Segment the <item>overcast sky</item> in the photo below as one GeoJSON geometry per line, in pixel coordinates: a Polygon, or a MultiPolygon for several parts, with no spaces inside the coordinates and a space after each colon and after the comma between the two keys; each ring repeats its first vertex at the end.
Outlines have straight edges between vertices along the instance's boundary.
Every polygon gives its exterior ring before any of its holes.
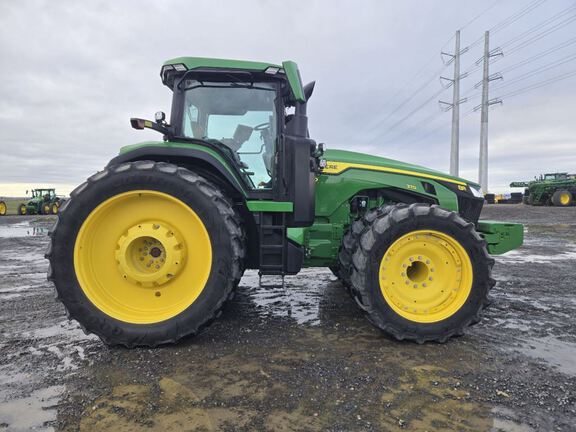
{"type": "MultiPolygon", "coordinates": [[[[576,17],[574,0],[443,1],[216,1],[0,1],[0,195],[23,195],[29,185],[56,185],[63,194],[105,165],[123,145],[161,137],[154,132],[132,130],[128,121],[131,116],[151,118],[158,109],[169,114],[171,92],[160,83],[159,72],[162,62],[177,55],[245,59],[275,62],[291,59],[298,63],[304,80],[318,82],[309,109],[311,136],[329,148],[342,148],[403,160],[448,171],[451,113],[439,110],[438,99],[450,101],[452,89],[440,90],[441,49],[452,52],[454,31],[462,27],[462,47],[473,45],[462,57],[462,71],[472,68],[481,55],[483,30],[493,29],[490,47],[502,46],[505,56],[491,64],[491,73],[504,70],[504,80],[492,82],[491,98],[576,71],[576,17]],[[533,3],[534,9],[520,16],[514,14],[533,3]]],[[[543,172],[576,171],[576,74],[562,81],[508,98],[491,109],[489,129],[490,189],[503,192],[510,181],[528,179],[543,172]]],[[[476,68],[462,82],[462,90],[470,99],[461,105],[461,176],[477,181],[480,114],[469,111],[480,102],[480,90],[473,87],[481,78],[481,68],[476,68]]],[[[450,64],[441,72],[449,77],[454,73],[450,64]]]]}

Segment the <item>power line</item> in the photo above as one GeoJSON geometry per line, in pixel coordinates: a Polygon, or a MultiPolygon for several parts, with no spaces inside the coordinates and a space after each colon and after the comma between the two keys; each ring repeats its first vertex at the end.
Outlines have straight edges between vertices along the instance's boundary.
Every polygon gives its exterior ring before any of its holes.
{"type": "MultiPolygon", "coordinates": [[[[508,56],[558,30],[576,20],[576,15],[574,15],[561,22],[556,24],[540,33],[533,36],[507,51],[506,54],[508,56]]],[[[506,46],[513,42],[518,41],[521,36],[523,37],[540,29],[554,20],[566,15],[571,10],[576,11],[576,5],[563,10],[557,14],[533,27],[527,31],[503,44],[500,46],[506,46]]],[[[479,69],[481,65],[478,61],[473,65],[465,70],[463,74],[469,74],[479,69]]],[[[497,57],[492,60],[492,62],[496,62],[502,60],[502,57],[497,57]]],[[[564,46],[558,46],[558,49],[562,48],[564,46]]]]}
{"type": "Polygon", "coordinates": [[[576,5],[572,5],[540,23],[530,28],[524,32],[501,44],[500,43],[500,47],[503,48],[520,40],[526,36],[537,31],[541,28],[559,19],[576,10],[576,5]]]}
{"type": "Polygon", "coordinates": [[[420,92],[427,88],[429,84],[437,78],[437,76],[448,66],[444,65],[437,71],[425,82],[413,92],[412,92],[408,98],[407,98],[393,109],[382,119],[376,124],[369,129],[372,130],[376,129],[382,126],[395,114],[414,99],[420,92]]]}
{"type": "Polygon", "coordinates": [[[500,98],[509,98],[525,93],[529,91],[549,85],[554,83],[560,81],[564,80],[576,75],[576,70],[569,72],[555,76],[550,78],[527,86],[519,89],[514,90],[508,93],[501,95],[500,98]]]}
{"type": "MultiPolygon", "coordinates": [[[[372,130],[382,127],[390,118],[409,103],[434,80],[450,63],[447,63],[438,70],[424,83],[399,104],[394,107],[384,118],[380,120],[369,129],[372,130]]],[[[411,84],[430,64],[436,56],[434,54],[398,91],[394,93],[391,99],[397,98],[407,86],[411,84]]],[[[491,5],[475,15],[464,24],[461,29],[466,28],[496,6],[499,2],[499,0],[495,0],[491,5]]],[[[441,50],[445,47],[456,37],[453,35],[442,45],[441,50]]],[[[545,0],[533,0],[536,2],[547,1],[545,0]]]]}
{"type": "Polygon", "coordinates": [[[544,3],[547,0],[534,0],[521,10],[505,19],[488,30],[493,34],[498,32],[512,24],[516,22],[523,17],[544,3]]]}
{"type": "Polygon", "coordinates": [[[409,118],[439,96],[442,92],[446,90],[446,89],[442,87],[435,93],[427,99],[423,103],[419,105],[393,124],[383,133],[373,138],[370,142],[374,142],[377,139],[387,134],[392,130],[398,126],[403,123],[409,118]]]}
{"type": "MultiPolygon", "coordinates": [[[[498,23],[489,29],[493,34],[505,28],[514,23],[530,12],[538,7],[547,0],[533,0],[533,1],[519,10],[498,23]]],[[[471,48],[483,41],[483,35],[470,44],[468,48],[471,48]]]]}
{"type": "Polygon", "coordinates": [[[572,22],[576,20],[576,14],[575,16],[570,17],[563,21],[550,28],[545,30],[539,34],[535,35],[528,39],[513,47],[507,51],[507,56],[514,53],[533,43],[538,41],[550,34],[566,26],[572,22]]]}
{"type": "Polygon", "coordinates": [[[576,43],[576,37],[563,42],[562,43],[528,58],[500,70],[501,73],[509,72],[532,62],[548,55],[561,49],[576,43]]]}
{"type": "Polygon", "coordinates": [[[391,138],[388,139],[384,142],[389,143],[394,142],[401,138],[412,135],[416,132],[421,128],[431,123],[442,115],[444,113],[440,110],[434,111],[429,115],[425,117],[416,123],[411,125],[409,130],[401,131],[391,138]]]}
{"type": "Polygon", "coordinates": [[[476,15],[460,28],[459,30],[462,30],[466,28],[482,16],[492,9],[498,4],[500,3],[500,0],[496,0],[488,7],[476,15]]]}
{"type": "Polygon", "coordinates": [[[570,62],[576,60],[576,53],[574,53],[549,64],[542,66],[522,74],[515,79],[504,84],[498,86],[499,89],[506,88],[511,86],[517,83],[525,80],[548,70],[553,69],[557,67],[570,62]]]}

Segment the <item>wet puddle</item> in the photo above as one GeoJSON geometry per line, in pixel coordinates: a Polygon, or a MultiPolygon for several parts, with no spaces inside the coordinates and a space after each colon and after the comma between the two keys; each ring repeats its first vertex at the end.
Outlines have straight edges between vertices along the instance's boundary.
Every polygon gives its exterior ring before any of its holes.
{"type": "Polygon", "coordinates": [[[8,225],[0,225],[0,238],[28,237],[29,236],[44,236],[48,234],[49,229],[45,227],[32,226],[29,222],[19,222],[19,223],[8,225]]]}
{"type": "Polygon", "coordinates": [[[518,250],[511,251],[503,255],[497,256],[497,260],[504,263],[534,263],[538,264],[565,263],[565,261],[576,260],[576,246],[571,246],[565,251],[554,255],[550,254],[532,254],[520,249],[518,250]]]}
{"type": "Polygon", "coordinates": [[[246,272],[241,281],[239,289],[244,291],[254,303],[260,316],[290,317],[300,324],[315,326],[320,325],[320,302],[324,295],[331,278],[336,279],[328,269],[315,269],[304,269],[297,278],[288,276],[285,279],[285,286],[281,287],[281,278],[273,280],[274,286],[268,279],[263,280],[263,284],[270,284],[270,286],[259,286],[259,279],[257,271],[251,270],[246,272]]]}
{"type": "Polygon", "coordinates": [[[539,339],[532,339],[526,342],[525,345],[519,348],[520,352],[533,358],[541,360],[554,367],[559,371],[572,376],[576,376],[576,343],[563,341],[553,337],[547,337],[539,339]]]}
{"type": "Polygon", "coordinates": [[[494,415],[493,427],[490,430],[490,432],[535,432],[535,429],[528,425],[522,422],[522,420],[518,414],[508,408],[497,406],[491,410],[494,415]]]}
{"type": "Polygon", "coordinates": [[[13,432],[28,431],[32,430],[37,431],[50,431],[54,430],[50,423],[56,421],[58,403],[65,388],[62,384],[40,389],[33,392],[27,397],[5,401],[0,404],[0,430],[7,430],[13,432]]]}

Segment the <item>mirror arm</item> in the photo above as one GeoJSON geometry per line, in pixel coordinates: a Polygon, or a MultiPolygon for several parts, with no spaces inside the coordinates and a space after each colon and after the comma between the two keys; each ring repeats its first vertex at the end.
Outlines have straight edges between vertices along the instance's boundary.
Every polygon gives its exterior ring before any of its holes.
{"type": "Polygon", "coordinates": [[[148,120],[137,118],[131,118],[130,121],[131,125],[134,129],[141,130],[148,128],[154,130],[163,134],[167,137],[171,137],[173,136],[170,126],[148,120]]]}

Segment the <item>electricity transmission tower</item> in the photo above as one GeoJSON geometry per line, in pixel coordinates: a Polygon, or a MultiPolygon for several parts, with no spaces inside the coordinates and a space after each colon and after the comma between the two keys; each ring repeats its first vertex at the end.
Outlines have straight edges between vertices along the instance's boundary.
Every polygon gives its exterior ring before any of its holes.
{"type": "Polygon", "coordinates": [[[455,33],[455,48],[453,54],[442,52],[440,55],[450,57],[446,64],[454,63],[454,71],[452,79],[445,77],[440,77],[441,81],[447,82],[446,88],[453,86],[453,94],[452,103],[441,101],[438,102],[445,106],[447,110],[452,110],[452,123],[451,140],[450,163],[450,174],[454,176],[459,176],[459,122],[460,112],[459,105],[468,99],[460,99],[460,80],[468,74],[460,74],[460,60],[461,54],[465,53],[468,49],[467,47],[462,50],[460,48],[460,29],[455,33]]]}
{"type": "Polygon", "coordinates": [[[481,109],[480,147],[479,156],[479,181],[483,194],[488,193],[488,108],[492,105],[502,103],[500,98],[489,99],[489,83],[494,80],[503,79],[502,75],[498,73],[491,75],[489,73],[489,64],[492,57],[498,56],[503,54],[500,48],[490,51],[489,46],[489,31],[486,31],[484,37],[484,56],[476,63],[483,62],[483,78],[481,83],[482,87],[482,100],[480,105],[474,108],[474,110],[481,109]]]}

